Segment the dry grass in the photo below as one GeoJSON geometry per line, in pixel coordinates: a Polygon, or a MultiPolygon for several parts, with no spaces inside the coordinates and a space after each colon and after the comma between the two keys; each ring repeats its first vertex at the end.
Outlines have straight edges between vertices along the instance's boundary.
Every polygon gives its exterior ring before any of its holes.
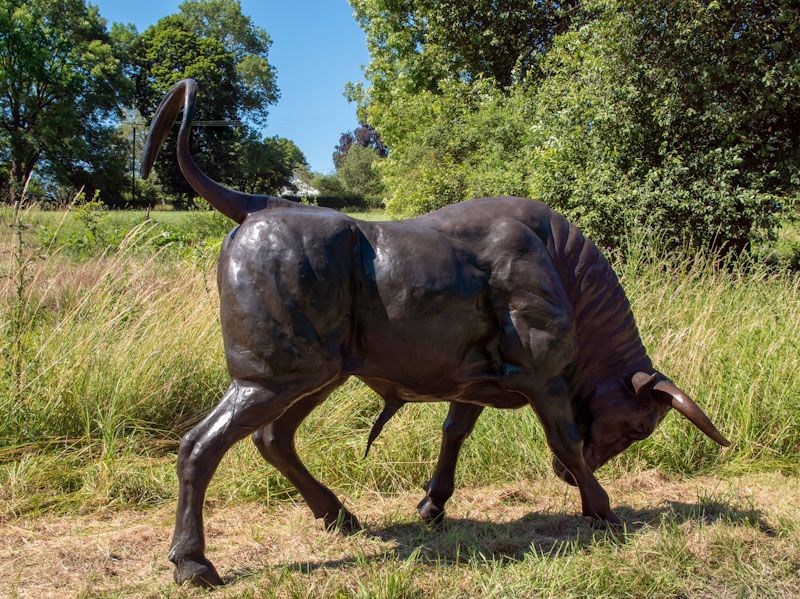
{"type": "MultiPolygon", "coordinates": [[[[449,519],[441,529],[430,529],[417,521],[413,508],[420,494],[403,494],[395,497],[366,493],[349,504],[361,518],[366,530],[349,537],[326,533],[303,505],[278,504],[270,509],[259,503],[211,506],[207,511],[208,551],[228,583],[215,597],[323,597],[338,596],[405,597],[663,596],[722,597],[800,596],[800,478],[773,474],[746,475],[724,480],[710,476],[684,480],[647,471],[606,484],[627,529],[623,534],[597,530],[577,515],[577,493],[551,477],[511,486],[459,489],[449,509],[449,519]]],[[[204,591],[174,588],[166,555],[173,517],[170,507],[75,516],[14,519],[0,525],[4,579],[0,591],[12,597],[188,597],[205,595],[204,591]]]]}

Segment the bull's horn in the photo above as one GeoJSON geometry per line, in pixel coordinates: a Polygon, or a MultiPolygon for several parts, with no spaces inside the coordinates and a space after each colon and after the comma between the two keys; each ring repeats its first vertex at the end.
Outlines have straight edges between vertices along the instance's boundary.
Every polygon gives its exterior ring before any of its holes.
{"type": "Polygon", "coordinates": [[[706,415],[694,401],[669,380],[662,380],[653,386],[653,391],[657,392],[661,392],[667,395],[670,399],[660,399],[658,393],[653,393],[657,400],[668,403],[697,427],[702,432],[721,446],[726,447],[730,445],[730,442],[722,436],[722,435],[706,415]]]}

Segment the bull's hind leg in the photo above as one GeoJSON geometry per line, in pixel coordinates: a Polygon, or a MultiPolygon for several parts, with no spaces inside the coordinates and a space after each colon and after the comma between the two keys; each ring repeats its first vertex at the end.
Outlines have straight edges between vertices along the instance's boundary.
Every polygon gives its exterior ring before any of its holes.
{"type": "Polygon", "coordinates": [[[309,413],[327,398],[331,392],[344,382],[340,380],[319,391],[304,398],[292,405],[281,417],[257,430],[252,437],[256,446],[264,458],[287,478],[301,494],[316,518],[323,518],[327,528],[340,527],[346,531],[358,530],[359,526],[358,519],[345,509],[335,494],[313,477],[303,464],[296,452],[294,441],[296,430],[309,413]]]}
{"type": "Polygon", "coordinates": [[[447,417],[443,425],[441,447],[434,474],[426,486],[426,495],[420,502],[417,507],[420,517],[427,522],[438,522],[444,517],[444,508],[445,504],[453,494],[455,471],[460,450],[464,441],[472,430],[483,408],[482,406],[455,402],[451,402],[447,417]]]}
{"type": "Polygon", "coordinates": [[[206,490],[213,475],[224,454],[236,442],[281,415],[299,394],[297,385],[284,385],[289,391],[275,391],[257,383],[241,380],[234,380],[215,409],[181,439],[178,454],[179,493],[175,528],[169,558],[176,566],[174,577],[177,583],[190,582],[197,585],[208,586],[221,584],[222,580],[211,563],[206,559],[202,509],[206,490]]]}

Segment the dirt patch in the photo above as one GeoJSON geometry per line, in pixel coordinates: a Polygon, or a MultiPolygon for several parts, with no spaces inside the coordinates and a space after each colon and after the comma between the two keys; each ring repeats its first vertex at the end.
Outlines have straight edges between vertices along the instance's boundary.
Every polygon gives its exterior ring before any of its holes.
{"type": "MultiPolygon", "coordinates": [[[[208,508],[206,515],[208,554],[230,586],[227,592],[234,592],[240,582],[254,576],[279,577],[286,572],[306,578],[303,589],[312,595],[325,596],[335,572],[381,561],[420,559],[446,567],[456,568],[478,554],[495,561],[523,559],[530,551],[545,555],[594,539],[599,532],[579,516],[578,493],[551,478],[513,486],[459,489],[448,507],[448,521],[436,530],[422,525],[413,513],[419,494],[386,497],[370,492],[347,504],[366,526],[364,531],[349,537],[325,532],[304,505],[282,504],[269,508],[257,503],[208,508]]],[[[0,524],[0,561],[3,573],[0,593],[16,597],[60,597],[93,596],[114,591],[115,596],[140,596],[187,593],[171,587],[171,565],[166,558],[174,515],[171,508],[62,517],[22,518],[0,524]]],[[[652,471],[607,482],[606,486],[618,513],[633,532],[667,521],[682,524],[740,523],[755,531],[741,534],[749,539],[782,534],[787,525],[795,531],[799,521],[800,480],[778,474],[750,475],[725,480],[709,477],[686,480],[668,478],[652,471]]],[[[703,538],[689,534],[687,540],[699,556],[705,551],[703,538]]]]}

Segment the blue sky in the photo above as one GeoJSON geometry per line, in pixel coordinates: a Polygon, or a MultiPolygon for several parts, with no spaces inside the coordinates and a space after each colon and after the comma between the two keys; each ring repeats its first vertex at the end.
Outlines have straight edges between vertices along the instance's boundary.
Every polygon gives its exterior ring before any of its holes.
{"type": "MultiPolygon", "coordinates": [[[[271,107],[266,134],[291,138],[303,151],[314,171],[327,172],[333,169],[331,154],[341,132],[356,128],[355,107],[343,98],[345,82],[363,80],[362,65],[367,65],[368,57],[364,34],[355,21],[347,0],[241,0],[242,10],[253,19],[255,24],[267,30],[273,41],[270,53],[270,61],[276,69],[281,97],[277,104],[271,107]]],[[[162,17],[177,11],[180,0],[90,0],[108,22],[133,23],[141,32],[162,17]]]]}

